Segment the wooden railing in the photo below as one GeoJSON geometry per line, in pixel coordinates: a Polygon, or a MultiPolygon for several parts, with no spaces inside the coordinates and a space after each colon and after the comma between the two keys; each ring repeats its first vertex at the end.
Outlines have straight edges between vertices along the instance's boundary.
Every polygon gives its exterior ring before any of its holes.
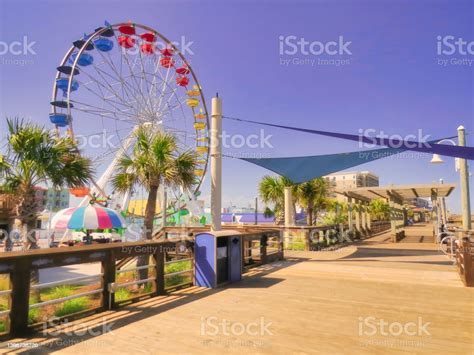
{"type": "MultiPolygon", "coordinates": [[[[0,316],[4,317],[9,316],[9,324],[5,325],[7,333],[11,336],[17,336],[29,333],[37,328],[38,324],[30,324],[29,317],[31,310],[89,296],[99,295],[97,306],[76,314],[68,315],[67,318],[76,318],[92,312],[99,312],[115,308],[121,302],[115,302],[115,293],[117,289],[132,285],[138,285],[146,283],[152,284],[150,291],[126,300],[125,304],[142,298],[166,294],[166,278],[170,276],[166,271],[166,264],[174,258],[168,255],[178,249],[184,249],[188,251],[188,258],[192,260],[193,256],[192,240],[182,240],[178,241],[158,241],[104,244],[63,248],[34,250],[23,252],[15,252],[5,253],[0,256],[0,272],[9,276],[11,289],[0,291],[0,296],[9,297],[9,309],[0,312],[0,316]],[[87,263],[100,263],[100,273],[40,284],[31,281],[34,274],[43,269],[87,263]],[[97,281],[98,287],[71,295],[54,299],[32,303],[31,295],[45,288],[53,288],[58,286],[88,282],[97,281]],[[128,267],[117,270],[117,261],[133,257],[149,257],[148,263],[144,266],[128,267]],[[148,269],[148,278],[121,282],[117,281],[117,275],[124,272],[136,272],[144,269],[148,269]]],[[[187,284],[192,285],[192,275],[187,284]]],[[[55,321],[60,321],[62,317],[57,317],[55,321]]],[[[193,270],[180,270],[189,273],[193,270]]]]}
{"type": "MultiPolygon", "coordinates": [[[[60,248],[42,249],[0,254],[0,273],[1,279],[0,298],[3,298],[0,310],[0,334],[4,329],[2,337],[22,336],[37,330],[65,320],[69,320],[112,309],[149,297],[164,295],[176,289],[194,285],[194,238],[188,235],[184,236],[179,233],[159,240],[121,243],[98,244],[60,248]],[[40,271],[58,267],[91,264],[98,270],[91,275],[90,271],[79,272],[81,276],[45,282],[41,282],[40,271]],[[83,301],[87,299],[87,306],[79,310],[63,312],[65,304],[83,301]],[[65,285],[72,286],[74,292],[64,295],[65,285]],[[32,321],[32,315],[41,311],[43,318],[32,321]],[[130,296],[123,298],[128,288],[131,288],[130,296]],[[58,296],[50,297],[52,291],[57,291],[58,296]]],[[[283,247],[279,231],[270,231],[261,231],[241,234],[243,259],[242,266],[243,271],[250,267],[262,264],[283,258],[283,247]],[[249,246],[258,248],[251,254],[253,259],[244,257],[245,251],[249,246]]]]}
{"type": "Polygon", "coordinates": [[[464,237],[459,239],[459,243],[458,247],[456,251],[456,263],[458,268],[459,274],[465,286],[470,287],[474,287],[474,242],[468,237],[464,237]]]}

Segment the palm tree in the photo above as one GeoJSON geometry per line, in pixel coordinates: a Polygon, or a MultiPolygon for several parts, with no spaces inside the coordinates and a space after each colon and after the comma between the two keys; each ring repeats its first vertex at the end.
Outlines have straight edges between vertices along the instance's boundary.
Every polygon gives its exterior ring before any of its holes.
{"type": "Polygon", "coordinates": [[[179,153],[176,137],[172,135],[141,126],[134,134],[136,139],[132,156],[124,155],[119,161],[116,176],[112,179],[112,184],[115,190],[119,192],[125,192],[140,185],[148,191],[148,195],[144,221],[144,233],[145,239],[152,239],[153,226],[156,210],[156,200],[159,187],[163,184],[173,187],[180,187],[186,190],[191,188],[195,183],[195,176],[194,171],[197,164],[197,158],[195,153],[189,150],[179,153]]]}
{"type": "Polygon", "coordinates": [[[369,207],[370,212],[371,216],[375,220],[380,220],[384,221],[390,219],[390,207],[389,205],[385,200],[381,199],[371,200],[369,207]]]}
{"type": "Polygon", "coordinates": [[[300,204],[306,209],[307,215],[307,225],[312,226],[317,216],[318,212],[326,206],[327,202],[327,197],[328,189],[326,181],[322,178],[318,178],[299,184],[297,188],[297,198],[300,204]]]}
{"type": "MultiPolygon", "coordinates": [[[[293,192],[296,192],[296,185],[288,179],[282,176],[278,177],[273,177],[268,175],[263,177],[259,184],[259,194],[263,202],[267,204],[271,203],[274,206],[273,211],[276,217],[275,224],[282,224],[284,220],[284,191],[285,187],[293,187],[293,192]]],[[[297,194],[293,193],[293,203],[296,204],[296,195],[297,194]]]]}
{"type": "MultiPolygon", "coordinates": [[[[38,247],[35,238],[28,236],[28,231],[36,227],[36,221],[39,213],[37,204],[35,200],[35,187],[41,184],[51,184],[55,188],[84,186],[92,176],[92,169],[90,160],[80,156],[76,145],[71,138],[58,138],[51,131],[47,131],[42,127],[26,122],[21,119],[16,118],[7,120],[8,133],[7,138],[8,144],[6,154],[0,161],[0,181],[2,190],[14,196],[14,217],[19,221],[27,249],[34,249],[38,247]]],[[[7,250],[11,249],[11,241],[8,241],[7,250]]]]}

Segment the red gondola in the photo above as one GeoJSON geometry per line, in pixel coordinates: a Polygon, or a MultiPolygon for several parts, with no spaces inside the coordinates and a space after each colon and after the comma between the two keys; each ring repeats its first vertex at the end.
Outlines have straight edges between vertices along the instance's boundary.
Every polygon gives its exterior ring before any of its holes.
{"type": "Polygon", "coordinates": [[[123,35],[122,35],[118,37],[118,42],[120,46],[127,49],[131,48],[135,46],[135,39],[129,36],[123,35]]]}
{"type": "Polygon", "coordinates": [[[177,85],[182,86],[183,86],[183,87],[188,85],[189,83],[189,79],[186,77],[184,76],[180,76],[176,78],[176,81],[177,85]]]}
{"type": "Polygon", "coordinates": [[[176,69],[176,73],[180,75],[186,75],[190,73],[190,71],[187,65],[183,65],[182,67],[176,69]]]}
{"type": "Polygon", "coordinates": [[[160,51],[163,56],[167,57],[171,57],[174,53],[174,52],[173,48],[167,47],[160,50],[160,51]]]}
{"type": "Polygon", "coordinates": [[[118,29],[122,34],[129,35],[134,35],[135,33],[135,29],[134,25],[130,24],[128,25],[124,25],[119,27],[118,29]]]}
{"type": "Polygon", "coordinates": [[[144,54],[150,55],[154,53],[155,52],[155,48],[153,43],[142,43],[140,47],[141,52],[144,54]]]}
{"type": "Polygon", "coordinates": [[[174,63],[174,62],[173,58],[169,57],[163,57],[160,59],[160,63],[163,67],[168,68],[169,68],[173,67],[174,63]]]}
{"type": "Polygon", "coordinates": [[[156,38],[155,34],[151,32],[147,32],[140,35],[141,39],[147,42],[153,42],[157,39],[156,38]]]}

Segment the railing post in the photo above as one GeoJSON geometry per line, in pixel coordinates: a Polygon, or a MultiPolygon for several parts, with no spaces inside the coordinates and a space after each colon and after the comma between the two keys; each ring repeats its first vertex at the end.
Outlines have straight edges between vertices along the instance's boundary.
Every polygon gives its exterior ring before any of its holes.
{"type": "Polygon", "coordinates": [[[281,230],[279,233],[279,258],[280,260],[284,260],[284,247],[283,234],[281,230]]]}
{"type": "Polygon", "coordinates": [[[463,237],[462,240],[461,247],[461,251],[463,255],[464,271],[465,286],[474,286],[474,282],[473,277],[474,277],[472,267],[472,257],[470,251],[470,241],[468,237],[463,237]]]}
{"type": "Polygon", "coordinates": [[[267,262],[267,242],[268,238],[266,234],[263,234],[260,239],[260,252],[261,262],[262,264],[266,264],[267,262]]]}
{"type": "Polygon", "coordinates": [[[106,256],[102,262],[103,284],[102,303],[104,310],[108,310],[113,308],[115,303],[115,293],[109,291],[109,284],[115,283],[116,273],[116,262],[114,253],[113,249],[106,252],[106,256]]]}
{"type": "Polygon", "coordinates": [[[164,275],[165,271],[165,255],[161,244],[156,250],[156,251],[153,256],[155,263],[156,286],[156,295],[164,295],[166,294],[165,287],[165,279],[164,275]]]}
{"type": "Polygon", "coordinates": [[[10,328],[10,332],[11,336],[20,336],[28,333],[28,323],[29,303],[30,281],[31,278],[30,263],[27,258],[18,260],[15,265],[14,271],[10,274],[12,290],[11,297],[11,308],[10,317],[11,321],[10,328]]]}

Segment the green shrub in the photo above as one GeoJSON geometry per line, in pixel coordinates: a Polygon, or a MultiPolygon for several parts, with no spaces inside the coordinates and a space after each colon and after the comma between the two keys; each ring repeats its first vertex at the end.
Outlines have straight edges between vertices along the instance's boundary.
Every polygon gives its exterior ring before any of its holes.
{"type": "Polygon", "coordinates": [[[78,287],[79,286],[67,285],[63,285],[59,286],[47,289],[41,292],[41,299],[44,300],[49,300],[61,298],[71,296],[78,287]]]}
{"type": "Polygon", "coordinates": [[[30,309],[28,313],[28,324],[30,324],[30,325],[38,322],[39,321],[40,313],[40,309],[38,308],[32,308],[34,309],[30,309]]]}
{"type": "Polygon", "coordinates": [[[180,261],[165,265],[165,274],[168,273],[180,272],[181,271],[192,269],[192,261],[190,260],[186,260],[184,261],[180,261]]]}
{"type": "Polygon", "coordinates": [[[4,320],[0,320],[0,333],[2,333],[6,332],[6,322],[4,320]]]}
{"type": "Polygon", "coordinates": [[[55,316],[60,317],[76,313],[87,309],[89,301],[87,297],[81,297],[79,298],[78,298],[66,301],[57,309],[55,311],[55,316]]]}
{"type": "Polygon", "coordinates": [[[169,277],[168,276],[165,280],[165,288],[166,288],[178,285],[189,282],[193,282],[192,281],[191,275],[181,274],[183,275],[176,275],[169,277]]]}
{"type": "Polygon", "coordinates": [[[10,280],[9,275],[5,274],[1,274],[0,277],[0,291],[7,290],[11,289],[10,288],[10,280]]]}
{"type": "Polygon", "coordinates": [[[115,302],[121,302],[127,300],[131,298],[131,293],[125,288],[119,288],[115,293],[115,302]]]}

